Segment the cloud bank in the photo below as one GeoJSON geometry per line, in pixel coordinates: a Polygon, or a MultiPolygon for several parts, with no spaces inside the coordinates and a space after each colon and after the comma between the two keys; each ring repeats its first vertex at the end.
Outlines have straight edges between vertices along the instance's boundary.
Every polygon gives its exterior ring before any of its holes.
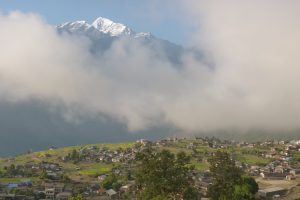
{"type": "Polygon", "coordinates": [[[195,43],[202,47],[215,64],[216,68],[210,88],[211,96],[211,101],[207,107],[218,125],[235,126],[243,128],[251,128],[256,127],[268,129],[299,129],[298,123],[300,112],[298,104],[300,95],[299,86],[300,59],[297,52],[299,50],[300,16],[297,10],[300,5],[299,1],[257,1],[239,1],[231,0],[226,2],[218,1],[190,1],[184,4],[189,12],[194,14],[194,18],[199,20],[199,32],[194,35],[195,43]]]}
{"type": "Polygon", "coordinates": [[[158,58],[155,52],[139,42],[125,38],[115,41],[110,49],[102,55],[92,55],[89,50],[90,42],[87,38],[58,34],[54,28],[34,14],[12,13],[0,17],[0,86],[0,96],[2,101],[18,102],[38,100],[48,103],[50,108],[60,105],[66,106],[70,112],[62,113],[72,120],[79,116],[97,117],[103,113],[126,125],[130,131],[137,131],[164,125],[170,125],[187,132],[233,129],[244,130],[251,129],[282,130],[296,130],[300,128],[300,109],[299,105],[300,93],[299,87],[300,61],[298,54],[300,43],[300,17],[297,11],[298,1],[239,1],[213,2],[195,0],[183,3],[188,12],[193,14],[194,23],[199,24],[199,32],[193,34],[193,44],[203,52],[206,62],[201,62],[188,53],[182,56],[183,68],[176,68],[163,55],[158,58]]]}

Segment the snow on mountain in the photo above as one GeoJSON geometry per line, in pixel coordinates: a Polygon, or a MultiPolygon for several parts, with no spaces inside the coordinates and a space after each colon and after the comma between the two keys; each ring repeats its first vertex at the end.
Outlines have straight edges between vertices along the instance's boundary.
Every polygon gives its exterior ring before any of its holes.
{"type": "Polygon", "coordinates": [[[88,22],[84,21],[67,22],[57,26],[56,27],[60,32],[65,31],[70,33],[81,34],[89,32],[94,32],[100,34],[106,34],[112,37],[131,36],[129,37],[138,38],[148,38],[153,37],[151,33],[147,33],[141,32],[137,33],[132,30],[132,29],[128,27],[123,24],[114,22],[109,19],[101,17],[100,17],[93,21],[90,25],[88,22]]]}
{"type": "Polygon", "coordinates": [[[135,34],[131,29],[124,25],[120,23],[116,23],[110,20],[105,18],[99,17],[92,23],[92,26],[96,28],[98,30],[104,33],[108,33],[112,36],[131,35],[133,35],[135,34]]]}
{"type": "Polygon", "coordinates": [[[68,22],[63,24],[57,27],[64,28],[68,28],[70,30],[77,30],[79,29],[86,30],[92,27],[91,26],[90,24],[89,24],[85,21],[78,21],[74,22],[68,22]]]}
{"type": "Polygon", "coordinates": [[[67,32],[74,35],[78,35],[88,37],[92,41],[91,52],[103,52],[110,48],[111,44],[116,40],[121,37],[126,37],[132,40],[138,40],[151,49],[157,54],[162,53],[162,55],[156,55],[158,56],[162,56],[166,55],[170,61],[177,65],[180,61],[180,58],[184,50],[181,46],[172,43],[166,40],[159,39],[150,33],[140,32],[137,33],[130,28],[123,24],[114,22],[108,19],[100,17],[93,21],[90,25],[88,22],[84,21],[67,22],[56,27],[59,33],[67,32]]]}

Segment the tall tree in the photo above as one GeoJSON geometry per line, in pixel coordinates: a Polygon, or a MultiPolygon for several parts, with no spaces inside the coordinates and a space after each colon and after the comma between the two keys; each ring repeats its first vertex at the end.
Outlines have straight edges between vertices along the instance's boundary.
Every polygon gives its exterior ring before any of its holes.
{"type": "Polygon", "coordinates": [[[138,199],[158,199],[162,200],[165,199],[188,199],[190,200],[197,199],[197,194],[192,180],[189,175],[192,168],[190,166],[190,157],[183,152],[181,152],[176,155],[167,150],[163,150],[159,152],[155,152],[152,148],[147,148],[136,156],[137,165],[136,170],[136,179],[138,194],[138,199]]]}
{"type": "Polygon", "coordinates": [[[106,189],[111,189],[118,190],[122,185],[122,181],[120,176],[115,174],[116,173],[113,173],[109,175],[105,177],[105,178],[102,183],[102,186],[106,189]]]}
{"type": "Polygon", "coordinates": [[[67,200],[84,200],[85,199],[81,194],[77,194],[77,195],[71,197],[67,200]]]}
{"type": "Polygon", "coordinates": [[[235,161],[231,159],[229,153],[221,151],[217,151],[209,160],[210,164],[210,171],[212,175],[213,179],[213,183],[208,190],[208,196],[213,200],[249,200],[254,199],[254,195],[258,190],[258,186],[254,179],[250,177],[243,177],[243,171],[235,165],[235,161]]]}

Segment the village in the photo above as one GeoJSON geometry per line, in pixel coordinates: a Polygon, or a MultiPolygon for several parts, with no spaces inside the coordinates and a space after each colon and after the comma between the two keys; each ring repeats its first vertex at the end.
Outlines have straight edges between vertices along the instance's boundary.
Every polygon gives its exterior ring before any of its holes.
{"type": "Polygon", "coordinates": [[[85,199],[135,199],[135,179],[134,175],[135,157],[137,153],[150,146],[156,150],[167,149],[173,152],[183,151],[191,156],[194,169],[190,174],[193,178],[198,189],[199,199],[207,199],[207,189],[212,181],[209,170],[208,158],[218,150],[228,151],[238,167],[244,170],[247,175],[254,177],[259,186],[257,194],[257,199],[295,199],[300,198],[300,140],[273,140],[253,143],[222,140],[212,137],[197,137],[193,139],[181,138],[169,138],[157,141],[150,141],[143,139],[134,142],[119,144],[100,144],[61,148],[51,148],[45,151],[37,152],[29,152],[15,157],[1,158],[0,163],[0,200],[33,200],[37,199],[66,200],[79,194],[85,199]]]}

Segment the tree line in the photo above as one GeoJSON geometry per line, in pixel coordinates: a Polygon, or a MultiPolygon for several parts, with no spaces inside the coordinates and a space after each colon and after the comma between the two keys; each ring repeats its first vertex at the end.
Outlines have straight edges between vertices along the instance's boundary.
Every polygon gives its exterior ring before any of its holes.
{"type": "MultiPolygon", "coordinates": [[[[137,199],[150,200],[164,200],[171,199],[175,200],[180,199],[195,200],[200,198],[202,196],[197,191],[197,189],[194,183],[195,182],[191,175],[194,167],[191,163],[191,157],[184,152],[180,152],[175,155],[168,150],[156,151],[150,148],[147,148],[136,155],[136,179],[137,199]]],[[[252,177],[246,176],[242,170],[236,166],[234,161],[227,152],[221,151],[217,151],[209,158],[210,168],[210,174],[212,178],[212,183],[208,188],[208,197],[212,200],[251,200],[255,199],[255,195],[258,190],[258,185],[252,177]]]]}

